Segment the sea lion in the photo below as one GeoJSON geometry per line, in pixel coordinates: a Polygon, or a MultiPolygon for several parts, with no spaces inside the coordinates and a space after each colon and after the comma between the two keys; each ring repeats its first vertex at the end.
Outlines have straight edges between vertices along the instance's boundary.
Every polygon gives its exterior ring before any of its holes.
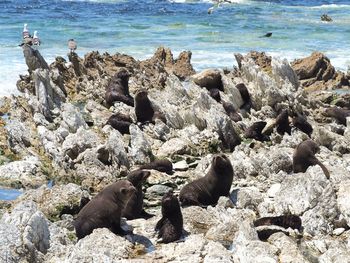
{"type": "Polygon", "coordinates": [[[161,243],[169,243],[180,239],[183,231],[183,219],[181,210],[179,202],[176,196],[170,191],[162,197],[162,209],[161,207],[162,214],[162,218],[156,223],[155,231],[158,231],[158,238],[162,238],[161,243]]]}
{"type": "Polygon", "coordinates": [[[280,135],[284,135],[284,133],[289,133],[287,134],[291,135],[291,128],[289,124],[288,111],[287,109],[283,109],[280,114],[277,116],[276,121],[277,131],[280,135]]]}
{"type": "Polygon", "coordinates": [[[281,215],[283,216],[267,217],[263,217],[254,221],[254,225],[255,227],[265,225],[276,225],[287,229],[288,228],[297,229],[301,232],[302,223],[301,219],[299,216],[295,215],[281,215]]]}
{"type": "Polygon", "coordinates": [[[110,117],[107,122],[106,124],[107,124],[111,125],[114,129],[118,130],[121,134],[130,134],[129,126],[130,128],[130,126],[133,122],[130,116],[125,115],[120,113],[116,113],[111,116],[110,117]]]}
{"type": "Polygon", "coordinates": [[[106,90],[105,99],[106,103],[108,107],[113,106],[114,102],[119,101],[133,107],[134,105],[134,101],[132,97],[130,96],[129,91],[128,82],[129,78],[129,74],[126,69],[121,69],[120,71],[113,76],[106,90]]]}
{"type": "Polygon", "coordinates": [[[257,121],[259,122],[254,122],[245,132],[245,137],[248,138],[255,139],[259,141],[268,141],[269,139],[270,138],[266,135],[262,134],[262,132],[265,126],[266,126],[266,122],[264,121],[257,121]]]}
{"type": "Polygon", "coordinates": [[[220,196],[228,196],[231,186],[233,178],[233,168],[229,159],[223,154],[218,154],[213,157],[212,161],[211,166],[208,172],[205,176],[195,180],[186,185],[181,189],[179,197],[182,206],[202,206],[215,205],[217,202],[220,196]]]}
{"type": "Polygon", "coordinates": [[[135,99],[135,111],[138,123],[139,122],[144,123],[148,122],[152,122],[153,117],[154,113],[151,102],[148,97],[148,93],[146,90],[142,90],[136,94],[135,99]]]}
{"type": "Polygon", "coordinates": [[[148,218],[152,217],[153,216],[147,213],[143,210],[143,198],[142,185],[147,179],[150,175],[151,173],[148,171],[136,170],[131,172],[127,175],[127,180],[131,182],[136,189],[136,192],[132,194],[125,207],[122,212],[122,216],[130,220],[143,217],[148,218]]]}
{"type": "Polygon", "coordinates": [[[223,104],[223,107],[227,114],[230,118],[232,121],[237,122],[242,120],[241,116],[238,113],[235,109],[232,103],[226,102],[223,101],[222,106],[223,104]]]}
{"type": "Polygon", "coordinates": [[[334,118],[337,122],[341,124],[346,126],[346,118],[350,116],[350,110],[340,108],[336,107],[331,107],[333,108],[327,108],[324,113],[325,116],[334,118]]]}
{"type": "Polygon", "coordinates": [[[166,159],[162,159],[160,160],[156,160],[151,162],[147,164],[145,164],[140,166],[140,169],[153,169],[158,171],[167,173],[168,174],[172,174],[173,172],[173,167],[172,162],[166,159]]]}
{"type": "Polygon", "coordinates": [[[313,129],[311,125],[307,120],[305,116],[299,113],[294,113],[293,116],[292,122],[293,126],[297,128],[308,135],[311,139],[311,135],[313,131],[313,129]]]}
{"type": "Polygon", "coordinates": [[[209,90],[209,94],[212,98],[218,102],[221,102],[220,90],[216,88],[211,89],[209,90]]]}
{"type": "Polygon", "coordinates": [[[91,233],[95,228],[109,228],[114,233],[123,235],[127,233],[121,228],[120,223],[121,213],[129,199],[136,191],[136,190],[132,183],[126,180],[121,180],[106,187],[89,202],[86,204],[78,214],[77,218],[74,222],[74,225],[78,239],[80,239],[91,233]]]}
{"type": "Polygon", "coordinates": [[[330,176],[328,169],[315,157],[315,154],[319,152],[320,150],[319,146],[313,141],[309,139],[309,140],[304,141],[299,144],[294,151],[293,156],[293,172],[296,173],[302,172],[306,172],[309,166],[317,165],[318,164],[322,169],[328,180],[330,176]]]}
{"type": "Polygon", "coordinates": [[[246,110],[244,111],[250,112],[251,107],[252,105],[250,95],[247,88],[244,83],[240,83],[236,85],[236,87],[240,93],[241,96],[244,103],[243,104],[240,108],[246,110]]]}

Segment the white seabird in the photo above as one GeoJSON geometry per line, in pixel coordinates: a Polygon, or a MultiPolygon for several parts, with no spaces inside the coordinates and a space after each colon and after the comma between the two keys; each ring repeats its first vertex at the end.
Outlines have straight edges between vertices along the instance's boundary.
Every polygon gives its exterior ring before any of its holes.
{"type": "Polygon", "coordinates": [[[29,32],[27,24],[24,24],[23,31],[22,30],[22,35],[23,39],[25,39],[31,37],[29,32]]]}
{"type": "Polygon", "coordinates": [[[71,53],[72,53],[77,49],[77,45],[75,40],[73,39],[69,39],[68,42],[68,48],[69,48],[71,53]]]}
{"type": "Polygon", "coordinates": [[[40,46],[41,42],[38,36],[38,31],[34,31],[34,33],[32,43],[34,46],[40,46]]]}

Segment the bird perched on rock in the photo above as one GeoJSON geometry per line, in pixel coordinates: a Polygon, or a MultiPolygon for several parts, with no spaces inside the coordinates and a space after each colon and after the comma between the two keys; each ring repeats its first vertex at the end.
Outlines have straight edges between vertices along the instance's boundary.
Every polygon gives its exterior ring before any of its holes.
{"type": "Polygon", "coordinates": [[[28,29],[28,25],[26,24],[24,24],[22,35],[23,40],[24,39],[29,38],[31,37],[28,29]]]}
{"type": "Polygon", "coordinates": [[[77,44],[75,40],[73,39],[69,39],[68,42],[68,48],[70,49],[70,53],[73,53],[77,48],[77,44]]]}
{"type": "Polygon", "coordinates": [[[40,46],[41,42],[38,36],[38,31],[34,31],[33,39],[32,40],[32,44],[35,46],[40,46]]]}

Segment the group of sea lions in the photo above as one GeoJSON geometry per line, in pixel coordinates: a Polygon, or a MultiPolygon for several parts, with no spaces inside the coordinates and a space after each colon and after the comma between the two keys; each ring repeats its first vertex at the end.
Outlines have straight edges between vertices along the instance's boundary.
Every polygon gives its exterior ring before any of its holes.
{"type": "MultiPolygon", "coordinates": [[[[93,229],[107,227],[115,234],[122,235],[128,234],[120,225],[121,217],[131,220],[138,218],[149,218],[153,216],[143,210],[143,195],[142,186],[151,174],[150,170],[154,169],[169,174],[173,174],[173,167],[171,161],[163,159],[142,165],[136,170],[130,172],[125,180],[120,180],[106,187],[81,209],[74,223],[77,237],[80,239],[92,233],[93,229]]],[[[199,206],[204,207],[216,205],[221,196],[229,196],[234,174],[232,165],[228,157],[221,153],[213,156],[209,170],[204,176],[183,186],[177,198],[171,190],[162,197],[162,217],[157,223],[155,227],[161,242],[168,243],[181,239],[183,231],[183,220],[181,207],[192,206],[199,206]]],[[[151,122],[157,117],[166,122],[164,115],[156,112],[147,96],[147,91],[143,90],[137,93],[134,101],[129,93],[128,84],[129,74],[123,69],[113,77],[106,91],[106,104],[110,106],[116,101],[120,101],[130,106],[135,106],[137,121],[143,124],[151,122]]],[[[293,173],[305,172],[309,166],[319,165],[328,179],[330,175],[328,169],[314,156],[321,150],[313,140],[309,139],[302,142],[295,148],[293,156],[293,173]]],[[[303,113],[292,113],[290,117],[287,109],[280,111],[275,121],[276,131],[280,134],[291,134],[292,129],[290,124],[307,134],[310,138],[313,130],[303,113]]],[[[281,216],[260,218],[254,222],[254,226],[269,225],[276,225],[286,228],[290,227],[296,229],[301,230],[302,225],[300,217],[293,215],[283,215],[281,216]]],[[[240,121],[241,117],[230,103],[222,101],[220,95],[220,87],[211,87],[208,91],[215,100],[223,105],[224,109],[233,121],[240,121]]],[[[129,132],[129,127],[132,122],[131,118],[122,114],[113,114],[107,123],[124,134],[129,132]]],[[[245,132],[245,137],[263,141],[269,140],[268,135],[262,133],[267,122],[259,121],[252,124],[245,132]]],[[[240,110],[249,112],[252,105],[249,93],[244,83],[237,86],[244,102],[240,110]]],[[[338,117],[343,124],[344,115],[348,116],[349,112],[331,109],[326,112],[329,116],[338,117]]],[[[270,235],[266,232],[260,232],[262,240],[270,235]]]]}

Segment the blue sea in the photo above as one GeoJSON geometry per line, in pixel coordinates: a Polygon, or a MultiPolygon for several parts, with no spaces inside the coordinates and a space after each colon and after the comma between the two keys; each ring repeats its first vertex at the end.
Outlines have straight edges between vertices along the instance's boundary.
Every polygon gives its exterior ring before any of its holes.
{"type": "Polygon", "coordinates": [[[65,57],[68,52],[67,40],[74,37],[78,44],[78,54],[82,56],[92,50],[113,53],[117,52],[129,54],[138,59],[143,59],[151,56],[159,45],[163,45],[171,48],[175,56],[183,50],[192,50],[192,62],[196,70],[211,67],[232,67],[235,63],[233,54],[237,52],[246,53],[252,50],[265,51],[269,54],[291,60],[309,55],[313,51],[318,50],[323,52],[331,59],[331,63],[338,69],[346,71],[350,63],[350,0],[336,0],[332,1],[318,0],[278,0],[272,1],[232,0],[230,4],[221,4],[211,15],[206,12],[214,4],[208,0],[41,0],[0,0],[0,96],[16,92],[15,85],[19,74],[26,73],[26,67],[20,46],[23,24],[27,23],[31,34],[36,29],[42,41],[40,52],[50,64],[57,55],[65,57]],[[332,23],[321,22],[320,16],[325,13],[334,18],[332,23]],[[272,38],[259,38],[267,32],[273,32],[272,38]]]}

